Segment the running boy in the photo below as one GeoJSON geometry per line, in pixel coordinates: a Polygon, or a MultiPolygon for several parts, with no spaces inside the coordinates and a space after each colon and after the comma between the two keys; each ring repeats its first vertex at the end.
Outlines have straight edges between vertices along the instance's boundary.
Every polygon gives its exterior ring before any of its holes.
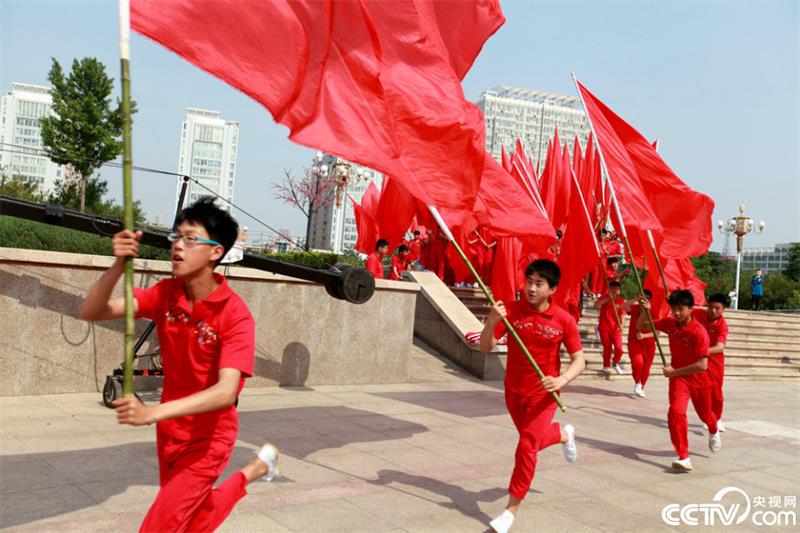
{"type": "Polygon", "coordinates": [[[533,479],[539,451],[560,442],[567,462],[574,462],[577,458],[573,425],[567,425],[562,429],[559,424],[551,422],[557,405],[548,392],[558,392],[584,370],[585,363],[577,326],[574,319],[564,310],[550,303],[549,299],[560,281],[560,268],[552,261],[540,259],[533,262],[526,268],[525,297],[506,306],[499,301],[492,307],[481,335],[480,348],[485,353],[491,351],[506,331],[501,317],[507,317],[546,377],[541,381],[522,351],[515,342],[508,342],[508,355],[505,379],[505,400],[510,415],[519,433],[519,440],[515,455],[515,464],[509,487],[509,499],[505,511],[489,523],[494,532],[505,533],[509,531],[521,502],[525,498],[533,479]],[[563,342],[572,361],[566,372],[560,375],[560,347],[563,342]]]}
{"type": "MultiPolygon", "coordinates": [[[[638,330],[638,319],[640,312],[640,306],[637,300],[626,301],[623,307],[630,315],[628,338],[628,352],[631,362],[632,376],[635,383],[634,394],[642,398],[646,397],[645,386],[649,378],[650,372],[656,349],[655,337],[647,321],[642,330],[638,330]]],[[[652,293],[649,289],[643,291],[648,302],[652,300],[652,293]]]]}
{"type": "Polygon", "coordinates": [[[709,355],[708,372],[713,382],[712,395],[712,410],[717,420],[718,431],[726,432],[725,426],[721,419],[722,415],[724,399],[723,394],[724,368],[724,350],[729,330],[727,322],[723,315],[725,307],[729,304],[729,298],[723,294],[714,294],[708,297],[706,312],[700,309],[694,309],[692,316],[704,326],[709,336],[709,355]]]}
{"type": "Polygon", "coordinates": [[[620,364],[623,353],[621,324],[625,314],[623,307],[624,299],[620,296],[621,286],[619,281],[614,280],[609,282],[609,293],[596,301],[593,306],[600,309],[599,325],[598,329],[601,343],[603,347],[603,373],[608,374],[612,373],[612,350],[613,352],[613,371],[620,375],[624,373],[620,364]]]}
{"type": "MultiPolygon", "coordinates": [[[[247,377],[253,375],[255,323],[245,303],[231,290],[223,276],[212,271],[236,241],[238,226],[228,213],[214,205],[213,198],[205,197],[180,212],[176,232],[170,234],[173,277],[161,281],[152,287],[134,291],[136,316],[156,321],[163,362],[164,379],[161,404],[145,405],[137,397],[125,397],[114,401],[118,423],[136,426],[157,423],[157,445],[160,475],[160,489],[139,530],[143,532],[214,531],[246,493],[245,485],[266,474],[270,478],[277,473],[277,448],[270,444],[264,445],[254,460],[215,488],[213,486],[228,462],[235,443],[238,429],[238,415],[234,405],[247,377]]],[[[89,321],[123,318],[125,299],[110,296],[124,269],[124,257],[137,257],[141,233],[124,230],[113,237],[113,250],[117,260],[95,283],[81,306],[80,316],[89,321]]]]}
{"type": "MultiPolygon", "coordinates": [[[[721,440],[717,426],[717,420],[711,408],[711,397],[712,381],[707,371],[708,365],[709,337],[702,325],[691,317],[695,299],[689,290],[675,290],[668,299],[672,315],[655,321],[655,328],[668,334],[671,358],[670,364],[663,369],[663,373],[669,380],[669,400],[668,423],[671,441],[678,456],[672,463],[672,468],[678,471],[687,472],[692,470],[688,446],[688,425],[686,411],[690,398],[699,418],[709,426],[709,450],[716,453],[721,449],[721,440]]],[[[646,322],[646,313],[640,313],[638,320],[638,328],[643,329],[646,322]]],[[[650,302],[646,299],[642,299],[639,305],[650,310],[650,302]]]]}

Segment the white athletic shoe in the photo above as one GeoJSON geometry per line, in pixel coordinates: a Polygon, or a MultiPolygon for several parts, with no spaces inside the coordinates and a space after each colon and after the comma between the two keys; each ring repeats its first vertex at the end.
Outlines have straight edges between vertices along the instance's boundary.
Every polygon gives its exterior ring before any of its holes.
{"type": "Polygon", "coordinates": [[[515,518],[514,514],[510,511],[506,509],[499,516],[494,519],[490,521],[489,525],[492,530],[497,533],[506,533],[510,531],[512,525],[515,518]]]}
{"type": "Polygon", "coordinates": [[[602,369],[602,373],[609,375],[612,373],[612,368],[610,367],[603,367],[602,369]]]}
{"type": "Polygon", "coordinates": [[[717,424],[719,433],[720,432],[726,432],[726,426],[720,419],[717,424]]]}
{"type": "Polygon", "coordinates": [[[271,443],[268,442],[262,446],[261,450],[257,454],[258,458],[270,467],[268,472],[262,479],[269,482],[273,480],[280,475],[280,470],[278,464],[279,451],[277,447],[271,443]]]}
{"type": "Polygon", "coordinates": [[[706,423],[702,423],[703,428],[706,430],[708,430],[708,425],[706,423]]]}
{"type": "Polygon", "coordinates": [[[568,424],[562,429],[567,433],[568,437],[568,441],[566,443],[562,443],[562,449],[565,459],[570,463],[576,463],[578,453],[575,441],[575,434],[574,425],[568,424]]]}
{"type": "Polygon", "coordinates": [[[615,364],[613,368],[617,375],[622,375],[624,372],[623,368],[618,364],[616,366],[615,364]]]}
{"type": "Polygon", "coordinates": [[[709,435],[708,447],[711,452],[716,453],[720,451],[722,446],[721,439],[719,431],[717,433],[709,435]]]}
{"type": "Polygon", "coordinates": [[[633,393],[637,396],[642,397],[642,394],[643,390],[640,383],[636,382],[634,388],[633,393]]]}
{"type": "Polygon", "coordinates": [[[643,386],[642,385],[640,392],[640,397],[645,398],[647,397],[646,391],[645,390],[643,386]]]}
{"type": "Polygon", "coordinates": [[[682,472],[691,472],[693,469],[691,462],[690,457],[685,458],[687,459],[682,459],[678,458],[674,460],[671,465],[674,470],[682,472]]]}

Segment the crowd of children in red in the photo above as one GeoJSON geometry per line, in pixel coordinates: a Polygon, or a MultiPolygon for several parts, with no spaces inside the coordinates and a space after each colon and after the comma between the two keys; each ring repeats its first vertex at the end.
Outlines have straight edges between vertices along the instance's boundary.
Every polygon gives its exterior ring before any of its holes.
{"type": "MultiPolygon", "coordinates": [[[[269,480],[278,475],[278,448],[267,442],[250,463],[214,487],[230,458],[238,431],[237,399],[255,364],[255,322],[245,303],[214,270],[236,239],[238,226],[228,213],[215,206],[211,198],[204,198],[180,212],[174,232],[170,234],[173,276],[149,288],[134,291],[136,316],[156,321],[164,371],[162,399],[158,405],[145,405],[135,396],[114,400],[118,423],[138,426],[156,423],[160,489],[139,531],[214,531],[246,494],[247,485],[260,477],[269,480]]],[[[549,259],[535,259],[524,270],[525,285],[519,300],[495,302],[480,336],[480,351],[489,352],[506,333],[505,318],[513,327],[545,376],[541,381],[517,343],[509,343],[505,383],[505,403],[519,435],[506,509],[489,526],[499,533],[509,532],[520,505],[531,487],[539,451],[560,442],[566,461],[575,462],[578,456],[574,427],[553,422],[556,406],[553,397],[586,368],[576,317],[551,302],[562,276],[558,265],[549,259]],[[562,373],[560,355],[562,344],[570,356],[570,364],[562,373]]],[[[728,328],[724,318],[725,296],[710,296],[707,310],[695,309],[691,292],[677,289],[669,297],[670,315],[655,319],[655,329],[669,335],[671,362],[662,371],[669,380],[668,432],[677,455],[671,466],[678,471],[691,471],[686,412],[689,400],[709,430],[709,450],[719,452],[723,403],[724,351],[728,328]]],[[[622,373],[622,316],[631,313],[628,340],[636,394],[643,397],[654,354],[654,336],[641,310],[652,308],[649,299],[625,302],[619,295],[620,284],[613,261],[607,262],[608,290],[595,303],[601,308],[600,335],[604,345],[604,369],[622,373]]],[[[110,296],[123,271],[124,258],[137,256],[141,232],[122,231],[113,237],[113,248],[117,261],[95,283],[81,306],[81,316],[88,320],[116,319],[124,316],[124,299],[110,296]]],[[[426,249],[432,246],[417,234],[393,256],[389,278],[398,279],[402,271],[418,261],[426,268],[426,249]]],[[[377,277],[383,277],[382,260],[388,250],[388,243],[380,239],[366,266],[377,277]]]]}

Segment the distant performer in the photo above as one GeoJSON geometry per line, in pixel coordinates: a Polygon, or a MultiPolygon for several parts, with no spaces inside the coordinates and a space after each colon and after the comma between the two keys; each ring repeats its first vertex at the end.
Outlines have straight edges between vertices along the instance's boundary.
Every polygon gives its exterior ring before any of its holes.
{"type": "Polygon", "coordinates": [[[388,254],[389,248],[389,242],[385,239],[381,238],[376,242],[375,251],[368,256],[366,263],[366,269],[372,274],[375,279],[384,279],[383,258],[388,254]]]}
{"type": "Polygon", "coordinates": [[[409,266],[409,246],[402,244],[398,249],[396,254],[392,258],[389,279],[394,280],[400,280],[403,271],[408,270],[409,266]]]}
{"type": "MultiPolygon", "coordinates": [[[[713,453],[719,452],[722,445],[717,423],[717,419],[712,410],[712,391],[713,383],[707,370],[709,365],[709,337],[705,329],[698,320],[693,319],[694,296],[687,290],[675,290],[668,299],[672,315],[655,321],[655,328],[669,335],[669,344],[671,357],[670,364],[663,368],[663,375],[669,379],[669,395],[668,426],[671,440],[678,457],[672,463],[672,468],[679,472],[690,472],[693,468],[689,454],[687,408],[690,399],[700,420],[708,426],[709,434],[708,448],[713,453]]],[[[637,324],[641,332],[646,322],[646,313],[640,313],[637,324]]],[[[639,304],[646,309],[651,309],[651,302],[643,298],[639,304]]]]}
{"type": "Polygon", "coordinates": [[[729,326],[723,314],[730,301],[724,294],[713,294],[708,298],[706,311],[698,309],[693,309],[693,315],[705,328],[709,336],[709,355],[708,372],[712,379],[714,386],[712,390],[712,409],[718,421],[718,430],[725,433],[725,426],[721,419],[722,417],[724,399],[723,394],[724,368],[724,350],[729,331],[729,326]]]}
{"type": "MultiPolygon", "coordinates": [[[[656,349],[655,335],[651,329],[649,323],[645,323],[641,330],[638,327],[638,319],[641,309],[638,300],[628,300],[623,307],[630,315],[630,321],[628,330],[628,352],[631,363],[632,376],[635,383],[634,394],[639,397],[646,397],[645,387],[649,378],[656,349]]],[[[645,289],[644,294],[648,301],[652,301],[652,291],[645,289]]]]}

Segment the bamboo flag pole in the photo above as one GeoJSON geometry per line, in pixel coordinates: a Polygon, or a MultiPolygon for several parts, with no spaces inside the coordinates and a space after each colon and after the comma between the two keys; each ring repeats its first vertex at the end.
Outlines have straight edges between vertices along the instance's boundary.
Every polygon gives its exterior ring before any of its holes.
{"type": "MultiPolygon", "coordinates": [[[[442,218],[437,209],[433,205],[428,205],[428,209],[445,235],[448,240],[454,247],[458,254],[478,283],[480,288],[487,298],[493,307],[496,303],[490,291],[465,254],[455,239],[446,223],[442,218]]],[[[503,316],[502,321],[508,332],[513,338],[533,367],[541,381],[545,376],[514,328],[507,318],[503,316]]],[[[554,392],[550,392],[551,396],[560,408],[562,412],[566,412],[566,407],[559,395],[554,392]]]]}
{"type": "MultiPolygon", "coordinates": [[[[628,239],[627,233],[611,178],[606,165],[601,147],[592,123],[590,115],[588,111],[574,73],[572,73],[572,77],[581,102],[585,112],[591,130],[594,134],[597,150],[601,163],[606,175],[606,184],[608,185],[612,203],[621,227],[619,229],[622,235],[629,256],[631,260],[631,266],[635,275],[641,298],[645,298],[643,285],[640,274],[633,258],[633,252],[628,239]]],[[[642,306],[654,337],[663,366],[667,366],[666,358],[658,336],[650,310],[642,306]]]]}
{"type": "Polygon", "coordinates": [[[649,242],[654,255],[655,261],[661,277],[665,292],[669,297],[669,291],[664,271],[662,267],[653,236],[652,231],[648,229],[647,232],[649,242]]]}
{"type": "MultiPolygon", "coordinates": [[[[123,204],[124,212],[123,221],[125,230],[133,231],[132,155],[132,148],[131,139],[132,135],[131,114],[130,79],[129,63],[130,57],[130,7],[129,0],[119,0],[119,19],[122,99],[121,103],[123,134],[123,204]]],[[[134,281],[133,258],[126,256],[124,263],[125,332],[124,339],[123,396],[134,396],[133,377],[135,330],[133,291],[134,281]]]]}

